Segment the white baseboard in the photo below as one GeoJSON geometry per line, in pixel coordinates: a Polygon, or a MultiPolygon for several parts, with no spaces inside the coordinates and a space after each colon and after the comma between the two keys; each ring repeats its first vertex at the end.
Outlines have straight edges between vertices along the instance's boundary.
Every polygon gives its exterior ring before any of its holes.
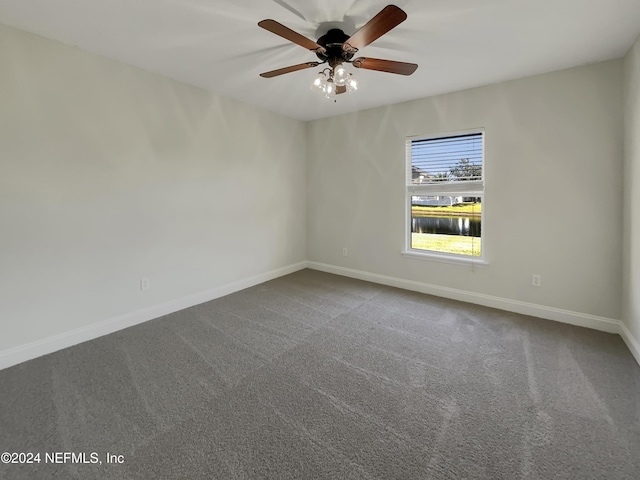
{"type": "Polygon", "coordinates": [[[0,351],[0,370],[50,353],[118,331],[150,320],[221,297],[253,286],[306,268],[306,262],[300,262],[222,286],[128,313],[37,341],[0,351]]]}
{"type": "Polygon", "coordinates": [[[640,345],[623,322],[619,320],[534,304],[430,284],[315,262],[300,262],[219,287],[125,314],[37,341],[0,351],[0,370],[26,361],[136,325],[162,316],[224,296],[306,268],[317,270],[385,285],[476,304],[602,331],[619,334],[625,342],[635,359],[640,365],[640,345]]]}
{"type": "Polygon", "coordinates": [[[631,332],[624,323],[621,323],[621,328],[620,335],[636,360],[640,365],[640,342],[633,336],[631,332]]]}
{"type": "Polygon", "coordinates": [[[623,321],[599,316],[519,301],[446,287],[414,281],[321,263],[308,261],[307,268],[372,282],[385,285],[471,303],[559,322],[593,329],[609,333],[619,334],[640,366],[640,343],[632,334],[623,321]]]}
{"type": "Polygon", "coordinates": [[[545,306],[488,295],[451,288],[357,270],[315,262],[307,262],[308,268],[390,286],[480,305],[517,313],[607,332],[621,334],[623,323],[619,320],[545,306]]]}

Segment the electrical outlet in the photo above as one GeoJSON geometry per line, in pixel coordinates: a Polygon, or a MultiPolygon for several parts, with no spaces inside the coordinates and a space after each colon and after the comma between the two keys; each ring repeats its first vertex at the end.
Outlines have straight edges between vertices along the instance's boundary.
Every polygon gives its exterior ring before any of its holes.
{"type": "Polygon", "coordinates": [[[150,289],[150,281],[148,277],[145,277],[140,279],[140,287],[141,291],[144,291],[150,289]]]}
{"type": "Polygon", "coordinates": [[[532,274],[531,282],[532,286],[537,287],[541,287],[541,275],[539,274],[532,274]]]}
{"type": "Polygon", "coordinates": [[[348,256],[348,251],[346,247],[344,247],[342,251],[343,256],[346,256],[344,257],[348,256]]]}

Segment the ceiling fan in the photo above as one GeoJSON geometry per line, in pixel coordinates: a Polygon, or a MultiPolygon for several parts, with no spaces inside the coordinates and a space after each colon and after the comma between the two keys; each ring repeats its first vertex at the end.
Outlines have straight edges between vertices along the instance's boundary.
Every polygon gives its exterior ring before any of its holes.
{"type": "Polygon", "coordinates": [[[347,35],[340,29],[331,29],[315,42],[271,19],[262,20],[257,24],[262,28],[282,37],[315,53],[320,61],[307,62],[274,70],[259,74],[264,78],[271,78],[284,74],[315,67],[326,63],[330,66],[319,73],[312,84],[312,89],[324,94],[328,98],[334,98],[336,94],[354,91],[358,86],[354,76],[345,69],[344,64],[349,63],[358,68],[385,72],[403,75],[410,75],[418,68],[417,64],[366,57],[353,58],[357,52],[397,26],[407,18],[407,14],[401,9],[394,5],[388,5],[351,36],[347,35]]]}

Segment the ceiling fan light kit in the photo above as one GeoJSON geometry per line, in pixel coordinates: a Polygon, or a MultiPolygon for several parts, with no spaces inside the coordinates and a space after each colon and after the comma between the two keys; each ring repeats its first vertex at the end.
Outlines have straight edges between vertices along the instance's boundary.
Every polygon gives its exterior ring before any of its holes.
{"type": "Polygon", "coordinates": [[[358,89],[358,83],[354,75],[350,73],[341,65],[332,69],[327,67],[318,74],[311,85],[312,91],[322,94],[329,99],[334,98],[336,94],[344,93],[345,92],[350,93],[358,89]]]}
{"type": "Polygon", "coordinates": [[[352,60],[353,56],[360,50],[404,21],[407,17],[406,13],[395,5],[388,5],[350,37],[339,29],[332,29],[322,36],[315,42],[301,35],[276,21],[269,19],[258,22],[259,26],[315,53],[320,62],[308,62],[278,69],[260,74],[264,78],[269,78],[296,71],[315,67],[327,63],[329,66],[318,73],[311,85],[312,90],[322,94],[329,99],[334,99],[337,94],[350,93],[358,89],[358,82],[354,75],[345,68],[344,64],[349,63],[356,68],[360,68],[410,76],[418,68],[417,64],[365,57],[360,57],[352,60]]]}

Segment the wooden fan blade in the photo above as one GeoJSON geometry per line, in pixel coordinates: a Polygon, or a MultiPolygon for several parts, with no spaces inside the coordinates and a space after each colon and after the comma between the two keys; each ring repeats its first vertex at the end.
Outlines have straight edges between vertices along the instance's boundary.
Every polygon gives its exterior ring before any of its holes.
{"type": "Polygon", "coordinates": [[[418,68],[417,64],[395,61],[381,59],[362,57],[360,57],[352,61],[353,66],[359,68],[379,71],[404,75],[411,75],[418,68]]]}
{"type": "Polygon", "coordinates": [[[271,19],[259,21],[258,26],[303,47],[304,48],[316,52],[326,52],[325,48],[313,41],[277,22],[271,19]]]}
{"type": "Polygon", "coordinates": [[[401,9],[394,5],[388,5],[369,21],[347,40],[342,45],[343,50],[350,53],[354,53],[371,43],[381,36],[388,32],[401,23],[407,18],[407,14],[401,9]]]}
{"type": "Polygon", "coordinates": [[[284,74],[318,66],[321,63],[317,62],[307,62],[305,63],[299,64],[267,72],[259,74],[262,78],[270,78],[284,74]]]}

